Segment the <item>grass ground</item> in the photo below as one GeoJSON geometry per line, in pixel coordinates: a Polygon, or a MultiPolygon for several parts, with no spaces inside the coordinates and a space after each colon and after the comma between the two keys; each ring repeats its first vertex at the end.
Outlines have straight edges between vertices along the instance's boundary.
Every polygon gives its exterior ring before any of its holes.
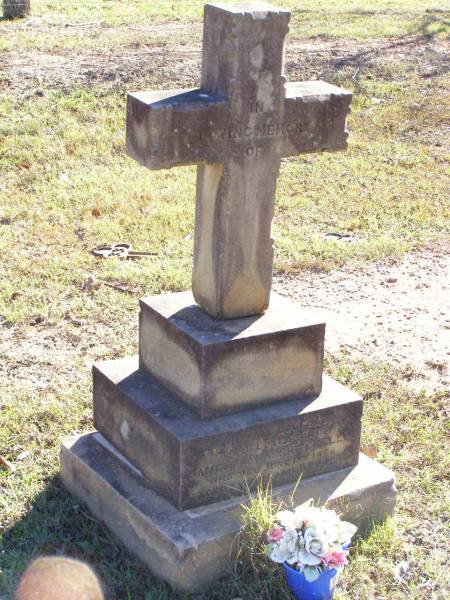
{"type": "MultiPolygon", "coordinates": [[[[13,472],[0,471],[0,594],[10,598],[16,578],[32,556],[45,552],[64,552],[91,561],[109,586],[111,599],[176,598],[155,581],[61,488],[58,478],[58,443],[65,434],[91,429],[90,366],[94,360],[117,357],[136,351],[136,307],[140,295],[187,288],[190,283],[195,175],[193,167],[149,173],[123,155],[125,90],[147,87],[181,87],[198,83],[202,1],[120,2],[34,0],[31,19],[15,22],[0,20],[0,348],[0,454],[17,465],[13,472]],[[88,252],[98,244],[131,241],[136,248],[157,252],[157,257],[134,262],[96,261],[88,252]]],[[[449,115],[445,33],[449,23],[450,5],[422,0],[316,2],[282,2],[293,9],[292,31],[286,59],[291,80],[321,77],[352,89],[355,95],[350,123],[350,149],[346,154],[314,156],[286,161],[279,181],[275,224],[277,273],[300,273],[304,268],[328,270],[351,263],[357,266],[383,258],[398,259],[405,252],[448,243],[449,223],[446,134],[449,115]],[[353,235],[353,244],[337,244],[324,236],[335,231],[353,235]]],[[[396,598],[445,598],[450,589],[445,570],[445,519],[448,515],[445,493],[444,393],[423,394],[407,390],[402,372],[383,364],[329,357],[328,372],[367,395],[362,439],[378,448],[378,458],[397,472],[399,492],[398,516],[360,542],[336,600],[396,598]],[[394,566],[405,559],[409,566],[404,577],[395,579],[394,566]]],[[[285,598],[276,578],[269,570],[257,582],[244,568],[238,578],[231,577],[204,598],[285,598]]]]}

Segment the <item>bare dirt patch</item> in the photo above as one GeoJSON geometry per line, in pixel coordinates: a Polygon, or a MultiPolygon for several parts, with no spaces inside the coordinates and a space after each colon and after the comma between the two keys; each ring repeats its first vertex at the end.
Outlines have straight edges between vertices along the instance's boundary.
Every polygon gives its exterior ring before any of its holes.
{"type": "MultiPolygon", "coordinates": [[[[40,399],[53,394],[64,396],[65,392],[80,383],[80,370],[90,386],[89,375],[93,363],[98,360],[115,357],[114,341],[117,340],[117,331],[123,331],[130,341],[137,341],[137,314],[133,317],[128,318],[122,313],[115,323],[93,323],[70,318],[55,325],[48,325],[44,322],[35,325],[27,324],[19,324],[9,327],[0,323],[0,354],[2,358],[0,365],[0,379],[8,383],[8,392],[11,398],[25,396],[33,399],[38,407],[40,399]]],[[[89,403],[89,390],[86,388],[85,399],[89,403]]]]}
{"type": "Polygon", "coordinates": [[[327,273],[304,272],[292,277],[277,277],[274,286],[275,290],[296,300],[300,305],[321,311],[326,322],[326,348],[329,353],[343,352],[352,357],[360,357],[368,360],[384,361],[397,366],[406,367],[405,376],[415,388],[423,388],[430,391],[449,387],[450,337],[450,255],[443,250],[437,252],[429,250],[419,254],[408,254],[398,263],[377,263],[356,272],[348,268],[327,273]]]}
{"type": "MultiPolygon", "coordinates": [[[[351,358],[364,358],[370,361],[381,361],[404,368],[405,377],[414,388],[423,388],[429,391],[447,388],[449,384],[450,336],[450,255],[443,251],[430,250],[422,253],[406,255],[399,263],[376,263],[361,270],[342,269],[328,273],[306,272],[293,276],[277,276],[273,285],[276,291],[297,301],[301,306],[313,308],[321,313],[327,324],[326,348],[329,353],[345,353],[351,358]]],[[[137,300],[136,296],[136,314],[121,310],[114,322],[93,323],[70,318],[56,325],[34,324],[0,325],[0,351],[2,358],[0,365],[0,379],[8,383],[11,396],[24,394],[38,401],[49,393],[59,394],[79,383],[80,371],[84,373],[84,381],[90,383],[89,374],[93,361],[118,357],[123,350],[123,341],[115,346],[118,330],[128,341],[127,352],[137,352],[137,300]]],[[[89,394],[86,388],[86,402],[89,402],[89,394]]]]}
{"type": "Polygon", "coordinates": [[[166,80],[176,79],[190,84],[198,79],[198,72],[194,71],[200,63],[201,43],[181,44],[180,38],[201,37],[201,26],[194,24],[176,24],[167,23],[148,26],[129,25],[106,29],[99,22],[84,26],[76,25],[68,27],[38,21],[14,30],[15,35],[35,33],[45,39],[45,35],[52,34],[55,45],[61,44],[61,48],[26,51],[12,49],[0,55],[0,90],[22,93],[34,87],[67,90],[77,87],[88,87],[100,84],[113,89],[121,89],[129,82],[138,83],[149,79],[157,82],[163,73],[166,80]],[[76,46],[72,49],[64,48],[70,37],[76,46]],[[83,44],[83,38],[88,42],[83,44]]]}
{"type": "MultiPolygon", "coordinates": [[[[35,19],[13,30],[18,34],[24,32],[42,35],[51,34],[62,43],[70,36],[80,38],[73,50],[61,49],[46,51],[34,49],[27,52],[12,49],[0,55],[0,90],[22,93],[33,88],[68,89],[80,86],[102,85],[114,89],[125,89],[130,84],[138,89],[143,82],[149,85],[167,84],[173,82],[182,86],[198,85],[200,72],[201,50],[201,28],[199,24],[164,23],[141,26],[137,25],[106,28],[99,23],[69,26],[58,24],[49,24],[44,21],[35,19]],[[100,41],[95,48],[83,47],[82,40],[84,36],[105,41],[104,47],[100,41]],[[114,39],[121,36],[121,48],[115,48],[114,39]]],[[[415,35],[391,40],[331,40],[320,38],[303,41],[292,35],[287,47],[286,68],[289,77],[295,80],[325,78],[341,73],[351,73],[356,80],[364,69],[374,69],[378,60],[394,60],[400,65],[409,65],[425,78],[439,75],[448,68],[448,42],[425,35],[415,35]]],[[[12,30],[1,28],[10,35],[12,30]]]]}

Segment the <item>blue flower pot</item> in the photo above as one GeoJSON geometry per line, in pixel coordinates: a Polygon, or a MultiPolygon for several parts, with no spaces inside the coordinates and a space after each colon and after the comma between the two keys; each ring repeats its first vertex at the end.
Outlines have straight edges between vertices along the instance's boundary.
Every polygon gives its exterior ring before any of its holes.
{"type": "Polygon", "coordinates": [[[285,563],[283,565],[287,584],[297,600],[331,600],[333,597],[334,589],[337,582],[338,574],[338,569],[329,569],[324,571],[319,575],[318,579],[313,582],[308,582],[303,574],[285,563]]]}

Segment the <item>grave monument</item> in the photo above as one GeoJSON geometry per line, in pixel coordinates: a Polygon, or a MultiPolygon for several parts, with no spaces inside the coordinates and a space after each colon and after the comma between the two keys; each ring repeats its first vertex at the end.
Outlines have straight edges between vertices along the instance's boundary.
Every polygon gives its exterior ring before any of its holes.
{"type": "Polygon", "coordinates": [[[30,11],[30,0],[3,0],[3,17],[6,19],[11,19],[26,16],[30,11]]]}
{"type": "Polygon", "coordinates": [[[313,497],[316,501],[338,503],[355,523],[380,519],[391,513],[396,500],[392,472],[359,453],[362,398],[322,374],[325,325],[316,315],[271,292],[273,255],[271,229],[277,180],[281,158],[311,152],[346,150],[347,141],[346,121],[352,94],[321,81],[286,84],[283,71],[284,49],[290,13],[261,2],[205,5],[201,88],[129,94],[127,112],[127,154],[152,170],[191,164],[198,164],[194,257],[193,290],[141,299],[139,356],[94,365],[94,424],[98,431],[66,440],[60,453],[63,483],[157,575],[178,589],[193,591],[203,588],[227,570],[246,483],[271,476],[275,494],[288,496],[301,476],[294,500],[299,503],[313,497]]]}

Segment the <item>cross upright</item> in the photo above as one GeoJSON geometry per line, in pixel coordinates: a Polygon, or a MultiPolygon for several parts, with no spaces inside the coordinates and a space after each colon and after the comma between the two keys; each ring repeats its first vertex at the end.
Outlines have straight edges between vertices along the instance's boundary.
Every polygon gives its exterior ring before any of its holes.
{"type": "Polygon", "coordinates": [[[221,319],[244,317],[263,313],[269,304],[273,262],[273,242],[271,235],[276,183],[282,158],[312,152],[345,150],[347,146],[346,118],[350,109],[351,93],[322,81],[286,83],[284,75],[284,47],[291,11],[276,8],[264,2],[239,2],[230,4],[205,4],[201,88],[128,94],[127,115],[127,153],[149,169],[159,169],[191,164],[198,164],[194,251],[193,292],[196,302],[211,316],[221,319]]]}

